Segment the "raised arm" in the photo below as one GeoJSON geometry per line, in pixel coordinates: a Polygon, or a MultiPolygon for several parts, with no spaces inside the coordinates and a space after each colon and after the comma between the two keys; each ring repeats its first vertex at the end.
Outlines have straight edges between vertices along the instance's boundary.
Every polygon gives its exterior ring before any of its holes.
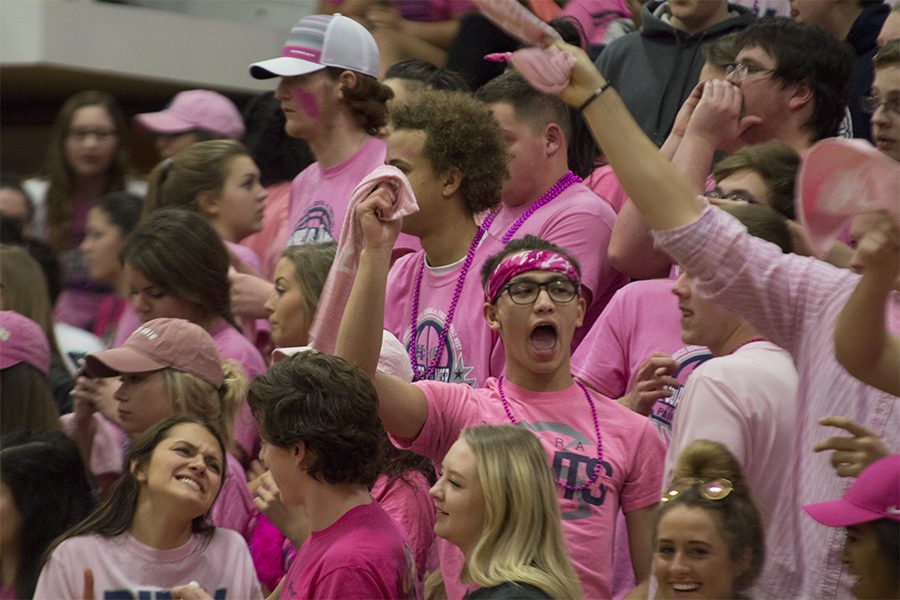
{"type": "Polygon", "coordinates": [[[856,257],[859,266],[863,268],[863,275],[839,316],[835,330],[835,352],[837,360],[852,375],[865,383],[895,395],[900,395],[900,338],[888,334],[885,325],[885,314],[887,299],[896,286],[900,272],[900,232],[895,218],[885,213],[877,217],[880,221],[869,230],[860,242],[856,257]]]}
{"type": "Polygon", "coordinates": [[[380,220],[379,215],[390,207],[392,191],[386,186],[381,186],[358,206],[355,217],[359,220],[365,237],[365,246],[361,254],[359,266],[350,295],[343,314],[336,344],[335,354],[354,364],[369,376],[376,388],[379,398],[379,413],[385,430],[397,437],[411,439],[416,438],[427,418],[427,404],[424,394],[415,386],[399,379],[376,371],[382,340],[386,286],[393,245],[400,231],[400,220],[390,222],[380,220]]]}
{"type": "MultiPolygon", "coordinates": [[[[703,207],[687,177],[672,164],[640,129],[617,93],[610,87],[585,106],[582,114],[597,143],[601,147],[625,190],[652,229],[661,230],[676,228],[692,222],[701,214],[703,207]]],[[[584,52],[574,46],[558,43],[560,48],[576,57],[576,62],[569,85],[560,93],[560,97],[571,106],[579,107],[597,90],[606,83],[584,52]]]]}

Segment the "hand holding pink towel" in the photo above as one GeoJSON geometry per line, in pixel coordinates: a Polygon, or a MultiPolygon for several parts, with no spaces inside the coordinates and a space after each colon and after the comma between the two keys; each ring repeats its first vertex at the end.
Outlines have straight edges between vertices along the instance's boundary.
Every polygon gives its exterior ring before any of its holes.
{"type": "Polygon", "coordinates": [[[364,236],[356,215],[357,206],[379,185],[384,183],[393,187],[395,194],[390,211],[382,215],[382,220],[391,221],[413,214],[419,210],[411,185],[403,173],[394,166],[379,166],[366,176],[353,191],[349,207],[343,224],[335,259],[323,289],[310,332],[309,345],[322,352],[333,353],[342,315],[351,290],[359,264],[359,258],[364,246],[364,236]]]}

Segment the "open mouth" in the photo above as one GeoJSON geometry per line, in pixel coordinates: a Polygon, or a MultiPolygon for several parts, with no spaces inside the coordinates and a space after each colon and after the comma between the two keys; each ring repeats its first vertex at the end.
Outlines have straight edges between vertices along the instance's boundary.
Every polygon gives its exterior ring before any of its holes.
{"type": "Polygon", "coordinates": [[[671,585],[673,590],[677,592],[681,592],[685,593],[699,591],[700,585],[696,583],[672,583],[671,585]]]}
{"type": "Polygon", "coordinates": [[[556,349],[558,338],[558,334],[554,325],[548,324],[540,324],[533,329],[530,336],[530,343],[533,349],[539,354],[550,354],[556,349]]]}
{"type": "Polygon", "coordinates": [[[180,481],[187,486],[193,488],[193,489],[202,493],[205,491],[202,485],[196,480],[188,476],[180,475],[181,476],[176,476],[176,480],[180,481]]]}

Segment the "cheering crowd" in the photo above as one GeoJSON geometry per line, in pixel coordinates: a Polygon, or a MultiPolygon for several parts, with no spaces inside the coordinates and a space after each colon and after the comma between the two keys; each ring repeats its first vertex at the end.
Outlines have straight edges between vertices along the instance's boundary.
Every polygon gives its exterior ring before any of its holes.
{"type": "Polygon", "coordinates": [[[162,111],[135,115],[136,125],[153,132],[161,160],[144,180],[131,176],[122,139],[128,125],[114,98],[101,91],[78,91],[59,110],[42,175],[23,181],[5,174],[0,183],[0,598],[211,598],[644,599],[649,598],[900,599],[900,8],[875,0],[791,0],[788,15],[723,0],[575,0],[560,4],[506,0],[322,0],[319,14],[299,19],[278,56],[249,64],[249,75],[277,85],[239,108],[207,89],[181,92],[162,111]]]}

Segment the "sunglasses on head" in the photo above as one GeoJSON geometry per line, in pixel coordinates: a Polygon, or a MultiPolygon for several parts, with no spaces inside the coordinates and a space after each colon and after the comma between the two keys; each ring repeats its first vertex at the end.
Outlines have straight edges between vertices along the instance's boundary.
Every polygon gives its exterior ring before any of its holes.
{"type": "Polygon", "coordinates": [[[677,481],[665,492],[661,500],[664,504],[665,503],[675,500],[678,496],[687,490],[696,487],[701,496],[708,500],[715,501],[725,499],[733,490],[733,485],[731,481],[724,478],[720,478],[709,480],[705,480],[697,478],[686,478],[677,481]]]}

